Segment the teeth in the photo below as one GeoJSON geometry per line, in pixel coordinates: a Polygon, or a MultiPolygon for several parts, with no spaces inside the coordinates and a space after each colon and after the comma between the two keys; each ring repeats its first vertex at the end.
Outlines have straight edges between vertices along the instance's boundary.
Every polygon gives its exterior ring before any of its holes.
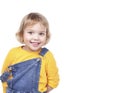
{"type": "Polygon", "coordinates": [[[37,42],[31,41],[31,43],[39,43],[37,42]]]}
{"type": "Polygon", "coordinates": [[[36,42],[32,42],[30,43],[34,46],[37,46],[41,43],[36,42]]]}

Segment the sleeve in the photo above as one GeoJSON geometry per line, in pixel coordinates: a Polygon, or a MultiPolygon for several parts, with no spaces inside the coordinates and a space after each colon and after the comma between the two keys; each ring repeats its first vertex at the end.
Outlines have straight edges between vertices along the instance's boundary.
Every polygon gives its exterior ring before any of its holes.
{"type": "MultiPolygon", "coordinates": [[[[1,69],[1,74],[8,70],[8,66],[12,63],[13,57],[12,59],[13,54],[12,50],[10,50],[7,55],[3,63],[2,70],[1,69]]],[[[2,83],[3,89],[3,93],[7,93],[6,92],[7,83],[5,82],[2,83]]]]}
{"type": "Polygon", "coordinates": [[[57,87],[59,83],[59,79],[58,68],[56,64],[56,62],[51,52],[49,51],[47,54],[47,61],[48,59],[46,69],[47,77],[48,85],[53,88],[57,87]]]}
{"type": "Polygon", "coordinates": [[[10,50],[7,55],[3,63],[2,69],[1,73],[5,72],[8,68],[9,64],[10,66],[14,58],[13,57],[13,52],[14,51],[10,50]]]}

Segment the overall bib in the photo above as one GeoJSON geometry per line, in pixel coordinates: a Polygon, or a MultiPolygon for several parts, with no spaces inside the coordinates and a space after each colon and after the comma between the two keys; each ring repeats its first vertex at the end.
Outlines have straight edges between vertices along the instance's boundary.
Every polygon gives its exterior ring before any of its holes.
{"type": "MultiPolygon", "coordinates": [[[[4,72],[1,76],[0,78],[2,82],[7,82],[8,86],[7,91],[7,93],[47,93],[45,92],[39,92],[38,89],[39,78],[40,74],[41,62],[42,60],[39,58],[36,58],[32,59],[22,62],[19,63],[8,67],[10,71],[11,72],[4,72]],[[12,73],[12,77],[13,77],[12,79],[8,79],[8,78],[12,73]]],[[[44,56],[45,54],[48,50],[49,49],[43,48],[42,49],[40,53],[41,56],[44,56]]]]}

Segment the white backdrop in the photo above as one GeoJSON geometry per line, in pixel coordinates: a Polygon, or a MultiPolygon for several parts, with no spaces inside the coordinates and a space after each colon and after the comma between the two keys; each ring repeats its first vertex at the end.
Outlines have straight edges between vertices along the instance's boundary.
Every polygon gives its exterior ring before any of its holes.
{"type": "MultiPolygon", "coordinates": [[[[60,78],[60,83],[58,87],[50,93],[120,93],[120,5],[119,0],[1,0],[0,3],[0,44],[0,69],[1,69],[4,59],[6,55],[10,48],[20,45],[15,38],[15,34],[23,17],[30,12],[39,12],[46,16],[50,24],[50,28],[52,35],[51,40],[47,46],[53,53],[57,61],[57,64],[59,68],[60,78]]],[[[2,92],[2,86],[0,83],[0,92],[2,92]]]]}

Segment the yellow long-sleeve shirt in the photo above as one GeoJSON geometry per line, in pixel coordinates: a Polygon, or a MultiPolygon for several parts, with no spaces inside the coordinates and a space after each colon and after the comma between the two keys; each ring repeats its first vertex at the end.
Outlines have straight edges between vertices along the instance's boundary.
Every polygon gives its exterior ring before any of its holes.
{"type": "MultiPolygon", "coordinates": [[[[2,68],[2,73],[7,70],[8,66],[18,63],[19,63],[26,60],[34,58],[41,58],[42,60],[42,61],[39,80],[41,81],[39,81],[38,90],[41,92],[43,92],[47,90],[47,85],[48,85],[53,88],[57,87],[57,86],[59,82],[58,68],[57,67],[56,62],[51,52],[49,51],[43,56],[45,57],[40,56],[39,53],[41,51],[34,52],[30,52],[23,49],[22,50],[22,46],[17,47],[13,48],[8,52],[8,55],[7,55],[2,68]]],[[[1,85],[3,85],[3,93],[6,93],[7,83],[5,82],[1,85]]]]}

